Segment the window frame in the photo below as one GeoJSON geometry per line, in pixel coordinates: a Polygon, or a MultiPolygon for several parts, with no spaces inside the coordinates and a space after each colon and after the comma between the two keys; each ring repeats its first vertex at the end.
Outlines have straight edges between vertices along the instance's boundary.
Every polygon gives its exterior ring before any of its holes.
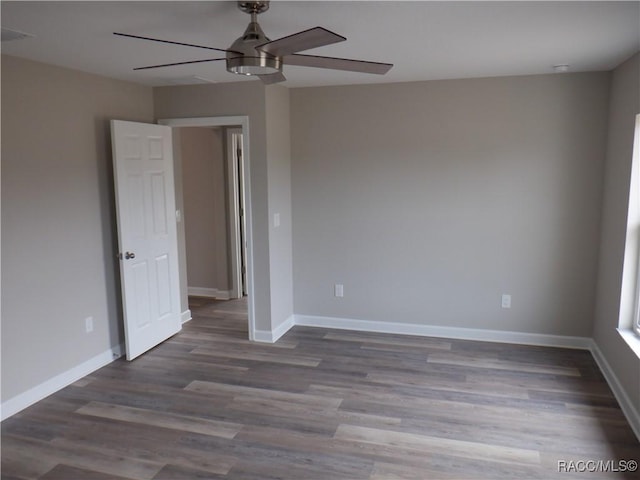
{"type": "MultiPolygon", "coordinates": [[[[636,263],[635,261],[636,270],[635,279],[636,283],[635,296],[634,315],[632,324],[632,328],[636,336],[640,338],[640,195],[636,195],[635,199],[636,205],[636,217],[632,227],[635,229],[636,243],[636,263]]],[[[635,122],[634,137],[632,155],[632,170],[640,168],[640,114],[635,115],[635,122]]],[[[632,177],[632,181],[636,182],[636,191],[640,193],[640,175],[636,172],[635,177],[632,177]]]]}

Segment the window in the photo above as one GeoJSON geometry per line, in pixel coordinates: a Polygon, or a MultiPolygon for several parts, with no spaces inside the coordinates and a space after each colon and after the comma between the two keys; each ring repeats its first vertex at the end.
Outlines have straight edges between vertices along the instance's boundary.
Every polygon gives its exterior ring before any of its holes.
{"type": "Polygon", "coordinates": [[[636,115],[635,129],[633,149],[631,190],[629,200],[628,235],[631,233],[635,236],[636,254],[636,273],[635,278],[636,282],[635,303],[635,310],[633,320],[633,328],[636,334],[640,337],[640,171],[640,115],[636,115]]]}

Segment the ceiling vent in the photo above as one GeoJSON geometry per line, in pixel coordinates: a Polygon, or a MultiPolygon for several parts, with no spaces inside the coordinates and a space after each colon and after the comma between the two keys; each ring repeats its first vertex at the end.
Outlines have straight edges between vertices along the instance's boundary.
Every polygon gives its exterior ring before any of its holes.
{"type": "Polygon", "coordinates": [[[6,42],[20,40],[27,38],[32,38],[36,36],[34,35],[23,32],[4,28],[1,28],[1,35],[0,39],[2,42],[6,42]]]}
{"type": "Polygon", "coordinates": [[[185,85],[204,84],[208,84],[206,83],[212,84],[217,82],[210,79],[196,75],[184,77],[169,79],[168,80],[171,84],[178,85],[185,85]]]}

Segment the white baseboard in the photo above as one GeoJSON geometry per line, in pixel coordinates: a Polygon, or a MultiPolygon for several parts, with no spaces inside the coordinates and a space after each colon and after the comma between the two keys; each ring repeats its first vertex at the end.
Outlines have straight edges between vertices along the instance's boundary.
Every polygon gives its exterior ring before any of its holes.
{"type": "Polygon", "coordinates": [[[188,295],[193,296],[205,297],[210,298],[214,298],[220,300],[229,300],[231,297],[231,291],[224,291],[213,288],[195,287],[187,287],[188,295]]]}
{"type": "Polygon", "coordinates": [[[289,317],[277,327],[270,331],[260,330],[255,330],[254,335],[254,341],[264,343],[274,343],[286,333],[295,325],[294,320],[295,317],[292,315],[289,317]]]}
{"type": "Polygon", "coordinates": [[[304,315],[295,315],[294,325],[372,332],[399,334],[480,341],[559,347],[590,350],[592,338],[507,331],[478,329],[402,323],[351,319],[331,317],[304,315]]]}
{"type": "Polygon", "coordinates": [[[606,380],[614,394],[621,408],[637,438],[640,440],[640,412],[629,397],[620,382],[618,378],[595,341],[592,341],[590,350],[596,362],[603,374],[606,380]]]}
{"type": "Polygon", "coordinates": [[[181,313],[181,323],[183,324],[191,320],[192,319],[192,315],[190,309],[187,309],[181,313]]]}
{"type": "Polygon", "coordinates": [[[110,363],[123,355],[124,347],[122,344],[109,349],[82,363],[4,402],[0,405],[0,419],[4,420],[69,385],[110,363]]]}

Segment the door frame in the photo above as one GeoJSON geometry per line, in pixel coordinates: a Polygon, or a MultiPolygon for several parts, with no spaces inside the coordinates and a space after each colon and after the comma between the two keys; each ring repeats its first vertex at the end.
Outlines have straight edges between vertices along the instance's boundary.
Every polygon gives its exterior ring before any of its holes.
{"type": "Polygon", "coordinates": [[[214,116],[212,117],[196,117],[159,119],[156,123],[173,127],[240,127],[242,134],[242,166],[243,182],[245,186],[244,195],[245,204],[246,246],[247,257],[246,272],[246,283],[248,314],[248,323],[249,341],[255,341],[255,309],[254,305],[255,297],[253,263],[253,246],[251,202],[250,160],[249,138],[249,116],[214,116]]]}
{"type": "MultiPolygon", "coordinates": [[[[240,198],[243,194],[244,188],[241,188],[240,182],[243,169],[238,164],[237,152],[235,151],[233,141],[235,135],[242,135],[242,128],[228,128],[226,131],[226,150],[228,197],[228,210],[230,230],[230,250],[232,282],[230,292],[231,298],[241,298],[246,290],[243,286],[242,261],[243,250],[242,240],[245,236],[242,218],[243,214],[240,198]]],[[[242,161],[242,154],[239,160],[242,161]]]]}

